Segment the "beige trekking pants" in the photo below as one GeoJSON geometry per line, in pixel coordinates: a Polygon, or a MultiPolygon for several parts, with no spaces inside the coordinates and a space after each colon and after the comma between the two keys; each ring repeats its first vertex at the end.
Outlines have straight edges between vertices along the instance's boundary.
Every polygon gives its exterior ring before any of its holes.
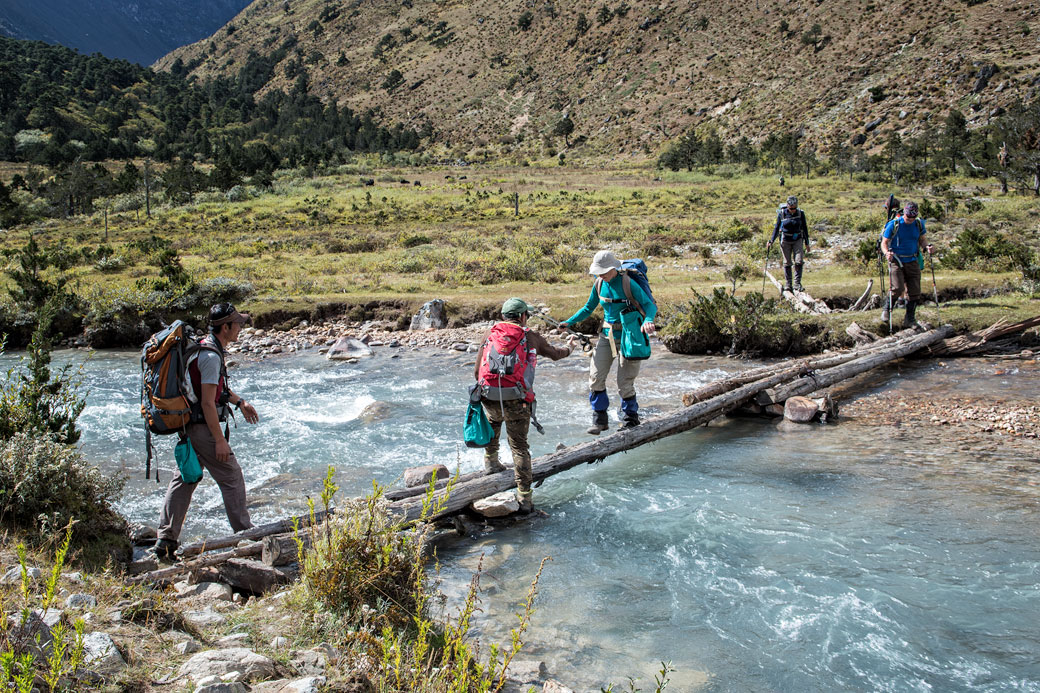
{"type": "Polygon", "coordinates": [[[621,399],[629,399],[636,396],[634,384],[639,373],[642,361],[634,360],[628,360],[620,358],[620,336],[621,330],[619,325],[617,332],[617,338],[612,349],[611,343],[614,330],[610,330],[611,336],[600,335],[590,363],[590,389],[593,393],[606,390],[606,385],[610,370],[616,357],[620,361],[617,370],[617,385],[621,399]]]}
{"type": "MultiPolygon", "coordinates": [[[[242,471],[233,452],[225,463],[217,461],[215,450],[216,442],[205,423],[194,423],[188,425],[188,435],[202,468],[209,472],[220,489],[228,519],[234,533],[253,527],[247,508],[246,488],[242,471]]],[[[179,474],[170,481],[160,516],[158,532],[159,538],[178,541],[193,493],[198,484],[184,483],[179,474]]]]}

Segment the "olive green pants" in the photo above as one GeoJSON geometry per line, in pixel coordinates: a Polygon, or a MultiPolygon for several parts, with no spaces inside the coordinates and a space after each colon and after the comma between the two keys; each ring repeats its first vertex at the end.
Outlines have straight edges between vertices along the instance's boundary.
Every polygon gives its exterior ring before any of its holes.
{"type": "Polygon", "coordinates": [[[503,402],[482,398],[481,402],[493,431],[493,438],[485,450],[485,460],[497,462],[499,453],[502,427],[505,423],[509,446],[513,456],[515,477],[518,490],[521,494],[531,493],[532,475],[531,458],[528,439],[531,417],[530,405],[521,400],[507,400],[503,402]]]}

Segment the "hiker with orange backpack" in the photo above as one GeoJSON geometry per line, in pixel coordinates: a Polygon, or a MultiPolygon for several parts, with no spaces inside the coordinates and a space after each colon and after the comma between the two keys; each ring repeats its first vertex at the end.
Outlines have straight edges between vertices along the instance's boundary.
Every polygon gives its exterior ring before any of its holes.
{"type": "MultiPolygon", "coordinates": [[[[238,532],[253,526],[246,504],[246,488],[242,470],[229,444],[226,422],[231,406],[238,408],[248,423],[254,424],[259,421],[257,410],[229,387],[225,359],[225,348],[237,340],[243,325],[250,320],[249,315],[240,313],[229,302],[212,306],[209,315],[209,332],[185,366],[191,386],[189,391],[190,419],[185,428],[186,435],[202,468],[208,470],[220,488],[226,512],[233,531],[238,532]],[[224,432],[220,430],[220,423],[225,423],[224,432]]],[[[173,558],[188,508],[198,480],[190,483],[179,474],[169,483],[160,515],[156,553],[159,558],[173,558]]]]}
{"type": "Polygon", "coordinates": [[[596,277],[587,303],[576,313],[559,325],[566,329],[590,316],[598,306],[603,305],[604,320],[590,366],[590,404],[592,408],[592,426],[586,431],[594,436],[608,429],[609,398],[606,391],[606,382],[613,362],[618,359],[617,386],[622,400],[619,413],[623,430],[640,425],[635,384],[643,360],[650,357],[649,337],[657,332],[653,321],[658,311],[646,278],[646,265],[641,260],[619,261],[612,252],[604,250],[596,253],[588,273],[596,277]]]}
{"type": "Polygon", "coordinates": [[[474,396],[479,394],[481,403],[492,429],[493,437],[485,449],[484,463],[486,472],[492,474],[506,470],[499,460],[501,431],[504,424],[513,458],[518,500],[522,514],[533,511],[531,458],[528,437],[531,423],[542,433],[535,414],[536,400],[533,390],[537,356],[545,356],[555,361],[569,356],[573,350],[574,337],[569,338],[569,346],[562,348],[551,345],[543,336],[527,327],[532,308],[520,298],[509,298],[502,306],[502,320],[491,327],[478,352],[474,372],[476,382],[474,396]]]}

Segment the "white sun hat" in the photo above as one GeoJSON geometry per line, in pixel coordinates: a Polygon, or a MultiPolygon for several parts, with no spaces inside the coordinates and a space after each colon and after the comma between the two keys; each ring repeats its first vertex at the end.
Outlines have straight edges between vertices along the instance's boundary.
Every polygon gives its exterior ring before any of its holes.
{"type": "Polygon", "coordinates": [[[607,273],[612,269],[617,270],[621,270],[621,263],[611,251],[603,250],[596,253],[590,266],[589,270],[589,274],[599,276],[607,273]]]}

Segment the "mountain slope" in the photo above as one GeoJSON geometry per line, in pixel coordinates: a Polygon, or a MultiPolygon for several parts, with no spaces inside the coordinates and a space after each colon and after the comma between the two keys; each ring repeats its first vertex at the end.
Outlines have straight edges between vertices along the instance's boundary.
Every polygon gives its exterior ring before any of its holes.
{"type": "Polygon", "coordinates": [[[21,39],[41,40],[77,49],[86,54],[99,52],[108,57],[121,58],[147,66],[174,48],[196,41],[221,27],[247,4],[247,0],[147,0],[136,2],[121,0],[5,0],[0,6],[0,35],[21,39]]]}
{"type": "Polygon", "coordinates": [[[493,0],[355,0],[342,4],[319,0],[256,0],[229,25],[211,38],[173,52],[156,64],[160,69],[183,64],[200,80],[239,70],[253,50],[266,55],[279,48],[290,49],[263,90],[286,89],[305,72],[312,93],[358,109],[375,108],[410,125],[431,124],[443,143],[470,147],[524,140],[523,148],[547,141],[564,112],[576,125],[571,139],[585,137],[592,153],[647,155],[689,127],[710,124],[728,139],[802,129],[808,141],[823,145],[837,141],[875,147],[890,128],[914,134],[930,124],[937,125],[952,106],[964,111],[971,127],[981,125],[1016,99],[1037,95],[1040,6],[1017,0],[907,0],[875,4],[870,0],[708,0],[627,6],[624,2],[493,0]]]}

